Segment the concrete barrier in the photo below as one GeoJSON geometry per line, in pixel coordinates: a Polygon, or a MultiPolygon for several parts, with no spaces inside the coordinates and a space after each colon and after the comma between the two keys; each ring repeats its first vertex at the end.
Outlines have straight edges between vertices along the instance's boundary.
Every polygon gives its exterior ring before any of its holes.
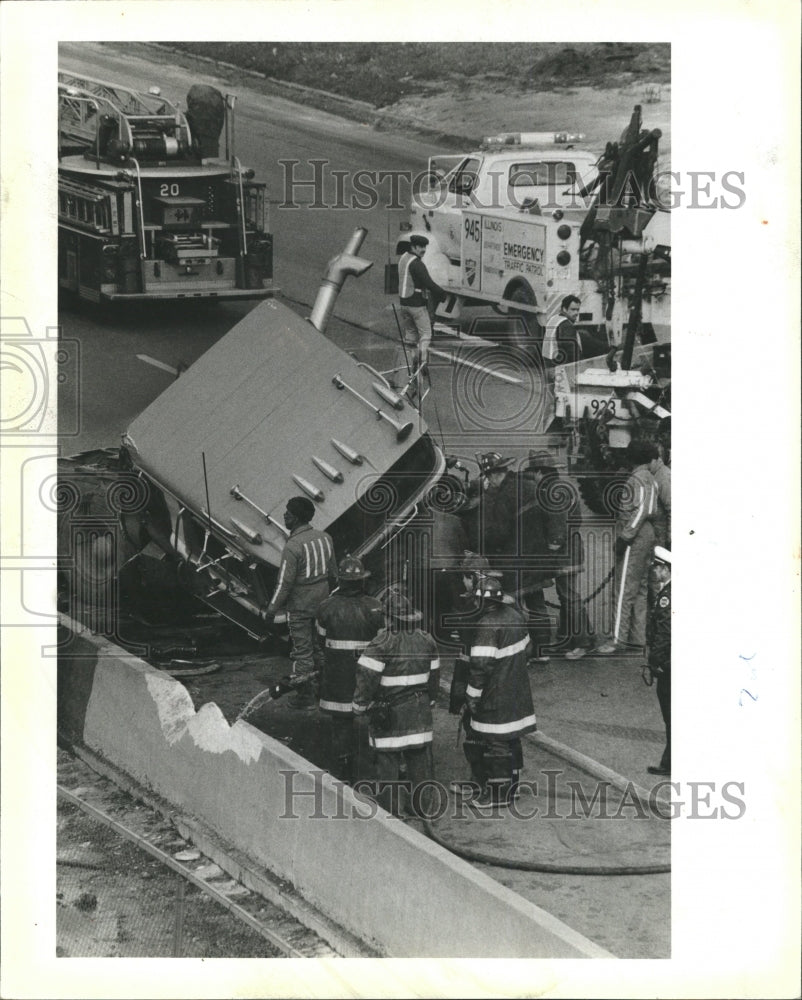
{"type": "Polygon", "coordinates": [[[196,713],[188,691],[177,681],[64,617],[61,634],[70,636],[59,659],[58,702],[60,731],[65,738],[82,744],[179,809],[199,819],[228,843],[281,878],[288,879],[311,904],[383,954],[398,957],[485,957],[596,958],[613,956],[555,918],[451,854],[244,721],[230,726],[215,703],[207,703],[196,713]]]}

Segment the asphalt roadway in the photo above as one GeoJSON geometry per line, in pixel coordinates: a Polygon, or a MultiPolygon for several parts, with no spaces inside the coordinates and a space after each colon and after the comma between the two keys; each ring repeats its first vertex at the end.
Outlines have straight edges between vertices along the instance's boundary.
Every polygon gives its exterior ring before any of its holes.
{"type": "MultiPolygon", "coordinates": [[[[338,170],[422,169],[433,147],[415,139],[373,132],[369,127],[238,87],[238,155],[271,185],[277,280],[286,301],[306,316],[329,259],[342,249],[356,225],[371,230],[362,252],[376,264],[363,278],[345,285],[327,334],[341,346],[379,369],[391,366],[394,326],[389,299],[383,294],[382,267],[401,215],[380,206],[368,211],[280,209],[284,170],[277,160],[325,158],[338,170]]],[[[59,414],[64,456],[90,448],[116,445],[131,420],[171,383],[172,375],[137,356],[144,355],[171,366],[189,365],[254,305],[225,303],[210,306],[177,304],[141,306],[128,311],[64,302],[59,315],[63,338],[76,357],[76,379],[62,386],[59,414]]],[[[540,731],[641,787],[655,784],[645,768],[659,760],[664,734],[656,697],[640,680],[639,663],[616,658],[587,658],[573,662],[556,657],[532,670],[532,686],[540,731]]],[[[508,377],[522,379],[521,385],[482,373],[475,375],[439,356],[432,364],[432,392],[423,407],[432,432],[445,449],[468,455],[490,448],[521,456],[531,446],[546,402],[545,389],[513,356],[498,347],[470,347],[470,359],[508,377]]],[[[670,947],[669,876],[614,876],[612,882],[628,881],[611,907],[610,879],[583,876],[557,877],[529,897],[571,923],[568,899],[580,891],[592,900],[576,927],[618,955],[667,958],[670,947]]],[[[154,66],[138,56],[119,55],[91,42],[62,45],[62,64],[98,77],[109,77],[145,89],[157,81],[165,95],[183,96],[199,75],[166,63],[154,66]]],[[[443,711],[440,726],[455,738],[454,720],[443,711]]],[[[599,597],[600,619],[609,614],[609,593],[599,597]]],[[[435,345],[448,354],[459,348],[445,337],[435,345]]],[[[529,746],[527,752],[543,767],[542,749],[529,746]]],[[[206,73],[202,80],[229,89],[206,73]]],[[[670,824],[662,820],[663,839],[670,824]]]]}

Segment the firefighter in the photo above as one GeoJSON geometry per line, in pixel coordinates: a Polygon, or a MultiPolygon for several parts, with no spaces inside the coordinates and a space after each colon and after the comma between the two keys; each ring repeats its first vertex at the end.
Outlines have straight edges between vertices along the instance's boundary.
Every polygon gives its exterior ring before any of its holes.
{"type": "Polygon", "coordinates": [[[439,686],[439,654],[434,639],[418,627],[422,617],[397,587],[390,587],[383,600],[386,625],[365,649],[357,662],[356,688],[353,705],[354,712],[359,715],[367,713],[370,745],[375,752],[377,784],[376,798],[384,808],[399,816],[402,811],[402,798],[408,814],[426,814],[428,802],[427,789],[421,784],[433,779],[432,743],[433,737],[432,712],[439,686]],[[401,795],[400,779],[403,764],[408,780],[405,797],[401,795]]]}
{"type": "Polygon", "coordinates": [[[650,687],[656,678],[656,692],[666,730],[666,744],[659,765],[646,767],[649,774],[666,776],[671,774],[671,553],[663,547],[655,546],[653,560],[650,570],[650,607],[647,622],[647,637],[648,651],[647,664],[643,670],[644,679],[650,687]]]}
{"type": "Polygon", "coordinates": [[[536,537],[534,544],[543,561],[542,572],[553,575],[560,607],[557,642],[567,646],[564,656],[568,659],[579,659],[592,649],[589,618],[577,588],[577,578],[584,570],[584,549],[579,527],[579,496],[574,486],[559,476],[553,456],[545,451],[530,451],[529,462],[522,475],[532,481],[535,491],[531,529],[536,537]]]}
{"type": "Polygon", "coordinates": [[[477,589],[483,574],[490,572],[489,563],[487,559],[466,549],[460,563],[463,589],[454,608],[453,628],[449,639],[460,644],[460,650],[455,658],[449,705],[449,713],[456,715],[462,714],[469,670],[470,659],[469,655],[479,606],[477,589]]]}
{"type": "Polygon", "coordinates": [[[504,602],[504,594],[496,578],[481,577],[479,591],[482,607],[474,633],[470,656],[470,674],[466,694],[466,712],[463,718],[466,734],[464,753],[471,767],[473,779],[481,790],[473,805],[482,810],[493,810],[509,804],[515,796],[523,763],[521,736],[537,728],[527,670],[527,652],[530,642],[524,617],[515,607],[504,602]]]}
{"type": "MultiPolygon", "coordinates": [[[[283,550],[276,587],[265,615],[267,621],[271,623],[279,612],[286,609],[287,623],[292,644],[293,674],[306,674],[322,668],[323,652],[315,639],[315,619],[320,604],[329,594],[330,586],[336,582],[337,572],[332,540],[327,533],[313,529],[310,524],[315,512],[314,504],[308,498],[297,496],[289,499],[284,514],[284,524],[291,531],[283,550]]],[[[311,682],[296,689],[296,694],[287,701],[292,707],[302,709],[314,708],[314,686],[311,682]]]]}
{"type": "Polygon", "coordinates": [[[408,239],[409,247],[402,255],[399,261],[399,296],[400,300],[399,319],[404,343],[397,357],[396,370],[406,371],[408,362],[413,372],[428,363],[428,353],[432,335],[432,326],[428,303],[427,292],[431,292],[435,299],[444,298],[448,293],[432,279],[422,260],[429,240],[423,235],[413,235],[408,239]]]}
{"type": "Polygon", "coordinates": [[[349,554],[342,559],[339,565],[339,588],[323,601],[317,612],[317,632],[324,649],[324,660],[320,683],[320,709],[331,717],[331,756],[334,763],[333,773],[344,780],[350,781],[361,775],[361,768],[355,768],[355,753],[352,705],[355,690],[356,662],[361,653],[384,625],[384,614],[380,602],[364,592],[364,581],[371,576],[359,559],[349,554]]]}
{"type": "MultiPolygon", "coordinates": [[[[509,470],[515,461],[496,452],[488,452],[479,457],[479,480],[472,485],[472,495],[466,509],[466,533],[471,543],[476,545],[481,555],[489,559],[491,563],[500,558],[515,556],[517,549],[518,490],[517,477],[509,470]]],[[[507,582],[511,585],[511,577],[507,582]]]]}
{"type": "Polygon", "coordinates": [[[550,643],[551,623],[543,596],[543,588],[552,582],[543,568],[540,552],[542,532],[539,522],[534,485],[524,476],[517,475],[510,469],[515,459],[502,457],[498,452],[489,452],[479,456],[480,477],[473,486],[463,519],[468,522],[467,533],[490,563],[508,595],[505,600],[518,603],[530,626],[534,662],[548,662],[549,657],[542,648],[550,643]]]}
{"type": "Polygon", "coordinates": [[[627,448],[627,457],[633,467],[622,494],[624,498],[618,511],[616,546],[618,590],[616,604],[616,623],[613,637],[594,651],[600,654],[612,654],[627,646],[636,647],[642,651],[645,646],[648,580],[649,570],[655,543],[655,532],[653,521],[657,508],[658,487],[652,472],[659,457],[657,446],[650,442],[633,440],[627,448]]]}

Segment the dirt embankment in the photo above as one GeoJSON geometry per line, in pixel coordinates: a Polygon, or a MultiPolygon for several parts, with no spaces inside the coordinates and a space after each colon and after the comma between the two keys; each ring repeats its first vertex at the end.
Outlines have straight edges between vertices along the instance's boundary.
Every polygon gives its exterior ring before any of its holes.
{"type": "MultiPolygon", "coordinates": [[[[164,42],[180,62],[213,60],[219,73],[233,82],[260,88],[260,79],[287,88],[290,99],[373,124],[374,128],[398,131],[414,129],[456,148],[500,131],[568,131],[584,133],[583,146],[601,151],[607,141],[619,139],[636,103],[643,105],[643,126],[663,130],[662,150],[666,157],[670,148],[670,47],[666,44],[597,43],[577,44],[543,43],[202,43],[164,42]]],[[[148,46],[154,56],[159,49],[148,46]]]]}
{"type": "Polygon", "coordinates": [[[662,43],[356,43],[222,43],[175,42],[168,44],[185,52],[220,60],[283,81],[322,89],[349,98],[363,100],[378,108],[388,108],[408,98],[435,95],[444,89],[457,90],[478,81],[491,86],[499,81],[524,93],[575,86],[611,88],[636,82],[658,85],[670,82],[670,45],[662,43]]]}

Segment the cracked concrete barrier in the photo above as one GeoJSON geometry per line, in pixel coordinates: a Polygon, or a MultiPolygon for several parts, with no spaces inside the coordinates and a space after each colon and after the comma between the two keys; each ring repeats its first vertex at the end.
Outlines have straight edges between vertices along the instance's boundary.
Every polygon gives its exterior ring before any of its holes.
{"type": "Polygon", "coordinates": [[[450,957],[607,958],[614,957],[571,928],[445,850],[243,720],[230,726],[215,703],[207,703],[196,712],[187,689],[175,680],[62,615],[58,681],[58,728],[63,739],[85,746],[182,811],[203,822],[229,844],[293,885],[313,906],[383,954],[396,957],[450,957]]]}

